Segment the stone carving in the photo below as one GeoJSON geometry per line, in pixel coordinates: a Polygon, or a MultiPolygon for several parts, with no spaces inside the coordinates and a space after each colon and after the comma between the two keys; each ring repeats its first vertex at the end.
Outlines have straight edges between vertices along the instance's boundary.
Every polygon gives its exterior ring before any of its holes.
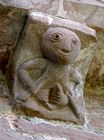
{"type": "MultiPolygon", "coordinates": [[[[62,106],[66,105],[70,102],[76,116],[79,117],[81,114],[78,109],[77,104],[74,99],[70,92],[69,86],[70,72],[70,64],[74,63],[75,60],[79,53],[81,44],[79,39],[77,35],[73,32],[64,28],[61,28],[58,27],[54,28],[49,28],[43,35],[41,43],[41,49],[44,56],[44,58],[37,58],[28,60],[24,62],[19,66],[17,74],[19,79],[25,86],[29,88],[30,91],[34,96],[38,100],[49,110],[52,110],[58,107],[58,106],[62,106]],[[43,65],[43,72],[41,76],[34,82],[31,78],[28,72],[28,70],[33,69],[39,69],[37,68],[41,66],[39,65],[43,65]]],[[[21,100],[25,100],[27,98],[22,96],[21,100]]]]}
{"type": "MultiPolygon", "coordinates": [[[[67,20],[69,19],[55,17],[40,13],[34,12],[29,12],[22,9],[11,7],[7,7],[0,5],[1,9],[1,38],[0,64],[0,68],[5,77],[6,83],[1,80],[5,78],[0,76],[0,84],[4,86],[7,83],[8,87],[8,91],[1,88],[1,92],[6,91],[7,94],[9,90],[10,101],[12,106],[15,106],[16,110],[20,101],[22,101],[21,108],[28,115],[33,115],[50,119],[54,119],[58,120],[69,121],[76,123],[80,123],[80,118],[82,119],[81,122],[84,123],[85,109],[83,94],[83,89],[87,73],[92,60],[92,57],[94,53],[94,46],[91,45],[96,42],[96,34],[94,30],[80,23],[74,22],[76,19],[73,21],[67,20]],[[63,35],[64,30],[67,30],[64,32],[71,32],[72,31],[77,34],[80,39],[81,43],[81,50],[78,59],[74,62],[78,54],[75,50],[76,56],[73,55],[67,58],[62,56],[69,53],[67,49],[60,49],[61,56],[56,57],[56,52],[48,51],[42,48],[48,47],[47,44],[50,43],[59,45],[61,48],[63,45],[63,38],[68,35],[63,35]],[[61,34],[54,37],[55,41],[45,39],[43,42],[46,30],[57,29],[61,29],[61,34]],[[61,36],[61,40],[59,41],[56,39],[61,36]],[[17,107],[16,105],[15,98],[17,102],[17,107]],[[62,42],[57,44],[56,42],[62,42]],[[49,78],[43,78],[47,76],[49,78]],[[41,78],[41,82],[37,82],[40,80],[41,78]],[[27,12],[28,14],[28,19],[27,16],[27,12]],[[53,53],[55,54],[53,57],[53,53]]],[[[48,14],[52,12],[52,15],[58,13],[58,17],[59,16],[63,17],[60,9],[63,5],[62,2],[60,6],[56,5],[56,12],[54,13],[50,10],[45,8],[44,12],[49,13],[48,14]],[[59,8],[57,12],[57,10],[57,6],[59,8]]],[[[70,40],[72,38],[68,38],[66,42],[70,40]]],[[[70,50],[70,55],[72,52],[71,47],[70,50]]],[[[102,75],[102,69],[99,74],[102,75]]],[[[73,43],[77,43],[75,39],[73,43]]]]}
{"type": "Polygon", "coordinates": [[[70,121],[79,124],[83,124],[84,122],[85,110],[83,94],[84,80],[83,78],[87,72],[85,72],[83,76],[82,69],[82,65],[78,59],[76,59],[80,51],[80,46],[82,43],[82,48],[87,47],[89,43],[95,42],[96,38],[95,31],[82,24],[73,22],[69,20],[62,19],[54,17],[49,17],[45,15],[38,13],[30,13],[29,18],[28,16],[27,24],[24,26],[19,38],[17,41],[14,51],[10,57],[8,65],[6,74],[7,78],[8,88],[9,88],[12,105],[15,106],[16,112],[18,108],[23,111],[26,115],[31,115],[40,117],[44,117],[48,119],[53,119],[57,120],[70,121]],[[17,103],[15,105],[15,98],[17,103]]]}
{"type": "Polygon", "coordinates": [[[81,48],[88,47],[88,44],[95,42],[96,38],[94,30],[84,25],[67,20],[48,16],[43,14],[37,13],[30,13],[28,20],[28,24],[26,25],[24,33],[25,35],[18,46],[20,48],[16,50],[15,54],[17,61],[15,67],[16,72],[15,75],[15,81],[13,87],[15,95],[17,101],[17,105],[21,102],[20,109],[24,111],[25,114],[30,115],[36,116],[44,118],[57,120],[68,121],[73,122],[79,124],[83,124],[84,122],[85,111],[85,107],[83,95],[84,79],[86,73],[82,73],[82,69],[83,65],[80,62],[80,57],[76,60],[77,57],[80,51],[80,45],[82,46],[81,48]],[[49,46],[49,51],[46,50],[49,46]],[[17,58],[17,54],[19,55],[17,58]],[[60,47],[60,49],[57,48],[60,47]],[[69,49],[66,48],[69,47],[69,49]]]}

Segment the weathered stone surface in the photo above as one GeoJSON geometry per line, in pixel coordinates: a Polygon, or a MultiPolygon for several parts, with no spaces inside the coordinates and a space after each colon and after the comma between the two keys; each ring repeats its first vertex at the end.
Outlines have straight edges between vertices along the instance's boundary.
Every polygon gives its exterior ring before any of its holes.
{"type": "Polygon", "coordinates": [[[92,11],[92,15],[90,15],[90,16],[86,18],[86,23],[90,26],[94,28],[94,26],[97,31],[97,28],[99,32],[99,28],[103,30],[102,31],[104,30],[104,13],[103,15],[104,11],[104,8],[98,7],[96,8],[94,8],[96,9],[92,11]]]}
{"type": "MultiPolygon", "coordinates": [[[[8,69],[8,64],[11,53],[12,54],[16,47],[18,43],[18,39],[22,38],[19,36],[22,29],[24,25],[25,19],[26,21],[26,16],[27,12],[26,10],[13,7],[9,6],[10,7],[4,6],[2,5],[0,0],[0,84],[3,88],[3,93],[6,97],[8,93],[8,92],[6,84],[9,85],[10,85],[11,81],[13,82],[13,77],[9,75],[14,72],[12,70],[12,73],[9,67],[8,69]],[[2,75],[3,73],[5,76],[4,78],[2,75]],[[4,81],[7,80],[8,82],[4,81]],[[10,80],[11,78],[12,80],[10,80]]],[[[12,68],[15,60],[13,58],[12,62],[13,62],[10,67],[12,68]]]]}
{"type": "Polygon", "coordinates": [[[5,114],[3,115],[10,113],[11,112],[11,108],[8,104],[7,106],[7,99],[4,98],[4,101],[3,98],[0,98],[0,115],[5,114]]]}
{"type": "MultiPolygon", "coordinates": [[[[13,0],[1,0],[2,4],[16,7],[28,9],[33,9],[35,11],[46,13],[50,15],[58,16],[60,17],[67,18],[71,20],[77,21],[87,24],[84,21],[84,17],[86,17],[86,15],[89,15],[91,10],[94,10],[92,9],[96,6],[99,7],[104,7],[104,3],[100,2],[102,1],[92,0],[85,0],[87,1],[83,0],[79,1],[75,0],[64,0],[66,1],[62,0],[57,0],[53,1],[49,0],[37,0],[39,1],[31,0],[23,0],[21,1],[17,0],[11,1],[13,0]],[[85,8],[82,8],[84,6],[90,7],[92,6],[93,8],[89,8],[91,9],[86,13],[82,14],[84,13],[78,13],[77,10],[81,10],[85,8]],[[73,5],[74,4],[77,6],[73,7],[73,5]],[[81,9],[78,7],[82,6],[81,8],[81,9]]],[[[86,8],[85,9],[86,11],[86,8]]]]}
{"type": "MultiPolygon", "coordinates": [[[[72,20],[81,22],[85,24],[87,23],[90,26],[95,27],[99,28],[98,27],[102,28],[104,27],[103,23],[103,13],[104,9],[103,7],[103,3],[96,1],[97,0],[91,1],[88,0],[84,1],[63,1],[57,1],[59,0],[53,1],[48,0],[50,1],[45,0],[44,3],[44,4],[40,1],[35,1],[33,0],[29,1],[23,0],[25,1],[11,1],[1,0],[2,4],[7,5],[11,5],[17,7],[28,9],[32,9],[35,11],[40,11],[49,14],[62,17],[64,18],[68,18],[72,20]],[[97,6],[97,7],[95,6],[96,4],[97,6]]],[[[103,71],[103,59],[102,62],[101,61],[102,60],[97,57],[101,57],[102,59],[103,51],[103,47],[99,51],[97,48],[97,50],[92,47],[87,51],[86,49],[82,51],[84,56],[81,56],[83,60],[83,57],[87,58],[87,69],[91,64],[92,59],[94,55],[95,54],[96,54],[94,59],[92,60],[97,64],[95,67],[94,68],[92,64],[90,71],[89,72],[89,73],[93,73],[93,75],[89,77],[88,75],[88,79],[92,79],[93,80],[88,80],[88,85],[89,83],[93,83],[97,84],[97,82],[95,82],[95,79],[98,81],[99,81],[99,78],[102,82],[103,80],[103,72],[100,77],[98,76],[99,74],[95,76],[94,71],[96,71],[96,67],[102,63],[101,66],[101,68],[102,70],[99,70],[99,73],[103,71]],[[86,54],[86,50],[90,57],[89,59],[87,54],[86,54]],[[96,78],[92,78],[93,77],[94,77],[96,78]],[[95,61],[96,59],[96,63],[95,61]]],[[[87,89],[86,93],[93,94],[90,92],[92,92],[96,94],[97,91],[97,94],[101,92],[102,95],[103,90],[95,90],[91,88],[93,90],[89,91],[87,89]]],[[[87,46],[87,43],[84,42],[85,39],[83,39],[83,44],[85,44],[81,47],[83,47],[87,46]]],[[[100,39],[98,39],[98,44],[101,46],[99,43],[99,41],[100,39]]],[[[97,35],[100,36],[97,38],[100,38],[101,36],[102,35],[97,35]]],[[[103,32],[102,34],[103,37],[103,32]]],[[[78,28],[80,28],[79,26],[78,28]]],[[[88,43],[88,40],[87,41],[88,43]]],[[[4,65],[4,62],[3,63],[4,65]]]]}
{"type": "Polygon", "coordinates": [[[47,133],[48,135],[48,133],[52,135],[50,136],[59,136],[63,138],[76,140],[80,139],[81,140],[85,139],[86,140],[103,140],[104,138],[104,136],[99,134],[99,135],[92,133],[88,132],[84,132],[81,130],[79,130],[71,128],[67,128],[60,126],[55,126],[48,124],[32,124],[31,122],[24,120],[17,119],[19,120],[13,123],[17,125],[17,127],[19,127],[23,132],[27,132],[32,134],[37,133],[37,134],[39,133],[43,134],[47,133]]]}
{"type": "Polygon", "coordinates": [[[94,116],[95,113],[97,115],[98,113],[100,117],[100,113],[102,116],[104,113],[104,103],[103,94],[102,96],[98,96],[96,99],[95,95],[92,96],[87,96],[85,97],[86,107],[88,114],[91,114],[91,112],[94,116]],[[100,99],[99,100],[99,98],[100,98],[100,99]]]}
{"type": "MultiPolygon", "coordinates": [[[[81,38],[82,48],[84,47],[88,47],[89,43],[95,43],[96,39],[95,31],[93,29],[89,28],[86,26],[79,23],[76,23],[72,21],[63,19],[57,18],[42,14],[38,13],[31,12],[29,16],[29,18],[27,26],[25,30],[25,35],[23,43],[23,45],[19,54],[19,56],[17,60],[16,69],[18,69],[18,66],[25,61],[30,59],[33,58],[39,57],[43,57],[43,55],[40,49],[40,42],[42,35],[47,29],[49,27],[63,27],[65,28],[73,31],[81,38]],[[83,39],[82,37],[83,35],[83,39]],[[86,43],[85,41],[86,39],[86,43]]],[[[30,115],[35,115],[48,118],[49,119],[53,119],[66,121],[70,121],[76,123],[78,123],[78,121],[74,115],[73,117],[73,114],[71,110],[67,107],[66,106],[65,112],[63,107],[58,110],[49,111],[42,106],[39,102],[37,102],[35,98],[31,97],[23,104],[25,113],[30,115]],[[70,111],[67,110],[69,109],[70,111]]],[[[85,110],[84,108],[83,91],[84,81],[79,81],[81,82],[78,87],[77,85],[75,91],[77,103],[79,104],[82,114],[84,115],[85,110]]],[[[79,64],[79,60],[81,60],[81,58],[79,57],[77,62],[76,69],[80,69],[82,77],[85,77],[87,73],[87,66],[84,70],[82,65],[86,65],[85,61],[86,57],[83,62],[79,64]]],[[[15,88],[15,93],[18,94],[18,93],[25,94],[23,93],[27,91],[25,90],[18,80],[17,75],[16,77],[15,88]]],[[[40,73],[38,70],[38,73],[35,71],[31,73],[33,78],[39,77],[40,73]]],[[[81,74],[78,71],[79,75],[81,74]]],[[[80,119],[79,122],[80,123],[81,123],[80,119]]]]}
{"type": "Polygon", "coordinates": [[[31,138],[24,136],[21,135],[17,133],[16,135],[14,132],[8,131],[2,128],[0,128],[0,139],[3,140],[8,140],[6,139],[15,140],[33,140],[31,138]]]}
{"type": "Polygon", "coordinates": [[[104,125],[103,124],[104,120],[104,116],[98,115],[89,115],[90,123],[91,127],[96,131],[100,131],[98,132],[103,131],[104,131],[104,125]]]}
{"type": "Polygon", "coordinates": [[[85,94],[94,95],[99,95],[104,94],[104,61],[104,43],[103,39],[104,33],[104,7],[104,3],[101,4],[100,1],[91,1],[87,0],[85,1],[81,1],[80,5],[79,2],[75,1],[72,1],[71,3],[73,7],[76,11],[78,15],[81,15],[86,24],[91,27],[95,29],[97,33],[97,46],[96,46],[94,51],[93,48],[90,48],[88,53],[93,51],[92,55],[92,59],[90,59],[89,63],[90,65],[87,77],[85,88],[85,94]],[[83,4],[86,3],[88,4],[83,4]],[[101,5],[99,5],[100,3],[101,5]],[[96,5],[98,6],[95,6],[96,5]]]}
{"type": "Polygon", "coordinates": [[[86,105],[86,109],[89,114],[91,113],[94,114],[99,114],[100,117],[100,115],[103,116],[104,112],[104,107],[103,107],[99,105],[100,106],[97,105],[93,106],[95,105],[89,106],[86,105]]]}
{"type": "MultiPolygon", "coordinates": [[[[104,107],[104,100],[103,95],[98,96],[100,95],[97,96],[95,95],[92,96],[88,95],[90,96],[86,96],[86,104],[91,107],[92,107],[92,106],[97,108],[98,107],[104,107]]],[[[103,110],[102,109],[102,111],[103,111],[103,110]]]]}
{"type": "Polygon", "coordinates": [[[97,35],[98,41],[96,50],[94,56],[92,60],[91,66],[90,66],[86,82],[85,93],[91,95],[103,95],[104,93],[104,44],[103,46],[104,42],[103,38],[104,34],[104,31],[102,30],[98,30],[97,35]]]}
{"type": "MultiPolygon", "coordinates": [[[[5,119],[5,117],[1,117],[0,120],[0,128],[1,140],[13,139],[14,140],[33,140],[31,139],[40,140],[42,139],[47,140],[53,140],[51,139],[58,140],[65,140],[70,139],[79,140],[77,139],[84,140],[82,139],[89,140],[98,140],[96,139],[102,140],[104,139],[104,135],[94,133],[93,134],[91,130],[88,132],[82,131],[84,130],[78,130],[80,129],[76,128],[75,129],[68,126],[68,128],[64,127],[60,125],[56,126],[56,125],[49,124],[44,122],[45,123],[41,123],[37,122],[38,123],[33,122],[23,119],[15,118],[14,120],[12,116],[10,117],[7,116],[5,119]]],[[[35,122],[35,119],[34,120],[35,122]]]]}
{"type": "Polygon", "coordinates": [[[104,131],[104,124],[103,126],[104,118],[104,100],[103,95],[98,96],[94,95],[93,96],[89,95],[88,97],[88,94],[85,98],[86,108],[87,112],[86,110],[87,114],[87,117],[89,121],[89,127],[95,131],[96,132],[98,132],[103,133],[104,131]]]}
{"type": "Polygon", "coordinates": [[[73,139],[77,140],[78,139],[82,139],[91,140],[89,139],[98,140],[96,139],[102,140],[104,139],[103,130],[103,117],[101,117],[101,113],[103,115],[102,111],[104,110],[99,110],[101,99],[102,101],[102,96],[100,100],[99,96],[97,97],[99,98],[98,100],[93,98],[93,97],[88,101],[92,102],[88,104],[87,109],[87,111],[90,128],[89,131],[87,128],[87,132],[85,132],[86,128],[82,126],[82,130],[78,129],[75,125],[74,127],[76,128],[70,128],[73,126],[70,126],[67,122],[66,124],[58,123],[52,121],[48,122],[40,119],[32,118],[28,118],[30,121],[24,119],[20,119],[15,116],[11,115],[13,114],[10,115],[10,112],[5,114],[5,117],[0,117],[0,135],[2,132],[1,138],[4,140],[6,140],[8,137],[14,140],[15,138],[16,140],[21,139],[30,140],[30,137],[28,137],[28,133],[30,135],[32,139],[40,140],[43,139],[50,140],[55,139],[55,140],[59,139],[60,140],[73,139]],[[88,107],[90,107],[90,111],[88,108],[88,107]],[[98,109],[93,109],[96,107],[98,109]],[[67,128],[65,127],[63,126],[67,126],[67,128]],[[25,139],[24,137],[23,135],[25,135],[25,139]],[[96,132],[98,133],[93,133],[96,132]],[[99,100],[99,104],[98,102],[99,100]]]}
{"type": "Polygon", "coordinates": [[[0,139],[3,140],[8,140],[6,139],[15,140],[33,140],[31,138],[27,136],[23,136],[19,133],[13,131],[7,118],[3,117],[0,117],[0,139]]]}
{"type": "Polygon", "coordinates": [[[8,129],[12,129],[11,128],[8,121],[5,117],[0,117],[0,129],[3,128],[6,130],[8,129]]]}
{"type": "Polygon", "coordinates": [[[42,12],[47,14],[56,16],[64,18],[67,18],[71,20],[80,22],[85,24],[85,23],[82,16],[79,13],[78,15],[76,11],[73,7],[69,0],[63,1],[65,0],[53,0],[55,1],[47,0],[37,0],[39,1],[31,0],[26,0],[20,1],[14,0],[16,1],[9,0],[11,1],[3,0],[2,1],[2,3],[5,5],[9,5],[10,7],[10,5],[15,7],[24,8],[29,10],[31,9],[35,12],[42,12]]]}
{"type": "MultiPolygon", "coordinates": [[[[65,1],[61,0],[63,1],[58,0],[54,1],[48,0],[50,1],[45,0],[43,4],[43,1],[33,1],[35,0],[27,1],[26,0],[20,1],[13,1],[1,0],[1,3],[5,5],[10,5],[16,7],[28,9],[33,9],[35,11],[40,11],[49,14],[62,17],[64,18],[68,18],[75,21],[78,21],[93,27],[98,27],[102,28],[104,27],[103,23],[104,23],[103,19],[104,14],[103,16],[104,9],[103,7],[104,5],[102,1],[94,0],[78,1],[74,0],[68,1],[70,0],[65,1]]],[[[91,58],[92,58],[93,58],[95,51],[97,52],[94,60],[94,62],[96,58],[97,60],[97,64],[99,64],[101,60],[98,59],[98,55],[102,54],[103,47],[98,53],[98,50],[93,50],[93,48],[87,52],[91,52],[93,51],[91,58]]],[[[94,73],[95,70],[96,72],[96,68],[94,69],[93,67],[93,71],[91,68],[91,71],[88,73],[94,73]],[[92,71],[94,72],[91,72],[92,71]]],[[[90,59],[89,64],[90,66],[91,64],[92,59],[90,59]]],[[[100,77],[96,76],[96,79],[100,80],[98,79],[100,78],[102,80],[100,77]]],[[[92,90],[93,94],[96,90],[93,90],[92,88],[92,90]]],[[[97,94],[100,92],[98,89],[97,94]]],[[[102,68],[104,66],[101,66],[101,70],[102,68]]],[[[93,81],[94,81],[93,77],[92,80],[93,81]]],[[[102,89],[101,94],[103,91],[102,89]]],[[[101,36],[99,35],[98,35],[99,37],[101,36]]],[[[103,34],[102,35],[103,37],[103,34]]],[[[98,41],[99,43],[99,40],[98,41]]],[[[86,50],[85,51],[86,53],[86,50]]],[[[101,56],[102,58],[102,55],[101,56]]],[[[86,57],[87,59],[87,56],[86,57]]],[[[102,61],[103,63],[103,60],[102,61]]],[[[91,95],[91,92],[90,93],[91,95]]]]}
{"type": "Polygon", "coordinates": [[[7,65],[10,54],[15,47],[17,39],[22,27],[26,13],[25,10],[20,9],[11,7],[7,7],[0,5],[0,68],[4,74],[6,70],[6,65],[7,65]]]}
{"type": "Polygon", "coordinates": [[[4,95],[3,94],[3,88],[4,87],[0,86],[0,96],[4,95]]]}
{"type": "MultiPolygon", "coordinates": [[[[74,12],[72,13],[75,13],[76,17],[81,17],[82,20],[83,18],[83,22],[89,26],[95,29],[97,33],[98,42],[97,44],[97,48],[96,46],[94,50],[94,47],[88,48],[88,52],[86,49],[84,51],[83,49],[82,59],[85,55],[88,55],[89,53],[90,57],[89,61],[87,56],[86,57],[87,61],[88,60],[87,67],[90,66],[89,72],[88,73],[85,91],[86,94],[91,94],[89,95],[96,94],[103,94],[104,92],[104,84],[103,80],[104,74],[103,75],[104,71],[103,65],[104,66],[103,60],[104,52],[103,38],[104,22],[104,3],[101,1],[91,0],[81,1],[71,0],[70,3],[72,7],[69,11],[68,13],[72,12],[73,10],[71,9],[74,9],[74,12]],[[87,54],[86,54],[86,50],[87,52],[87,54]]],[[[77,19],[73,18],[73,20],[78,21],[77,19]]],[[[67,2],[67,6],[69,1],[65,2],[66,4],[67,2]]],[[[70,14],[69,17],[70,19],[70,14]]],[[[65,7],[64,9],[66,9],[65,7]]]]}
{"type": "MultiPolygon", "coordinates": [[[[77,33],[79,36],[82,42],[81,42],[83,45],[84,41],[82,41],[81,36],[83,35],[84,40],[87,36],[88,37],[87,40],[88,38],[87,42],[88,40],[87,44],[88,42],[87,46],[86,44],[87,48],[90,41],[91,42],[96,42],[96,34],[95,30],[92,29],[87,27],[87,26],[84,25],[78,22],[70,21],[72,20],[63,19],[59,20],[61,19],[57,17],[52,18],[54,17],[48,15],[44,15],[40,13],[36,12],[30,12],[30,16],[29,17],[31,21],[35,22],[37,21],[41,23],[43,22],[44,26],[48,26],[51,27],[49,26],[55,27],[57,26],[66,28],[71,30],[77,33]]],[[[84,46],[82,46],[82,47],[86,47],[84,46]]]]}
{"type": "MultiPolygon", "coordinates": [[[[50,0],[37,0],[39,1],[31,0],[21,0],[23,1],[15,0],[1,0],[0,3],[4,4],[5,6],[8,5],[28,9],[32,9],[35,11],[40,11],[49,14],[61,17],[66,18],[86,24],[88,24],[88,26],[93,27],[98,33],[97,32],[98,42],[98,47],[88,47],[89,46],[87,42],[85,36],[85,39],[82,39],[83,49],[78,60],[82,62],[80,66],[78,61],[78,68],[80,67],[82,72],[84,76],[84,78],[87,73],[89,68],[89,73],[87,77],[87,82],[85,90],[85,93],[90,95],[98,94],[96,95],[102,94],[102,96],[99,108],[97,103],[99,99],[95,101],[93,97],[93,101],[89,99],[87,100],[93,108],[89,107],[89,113],[93,113],[97,114],[98,113],[99,115],[103,114],[103,107],[104,99],[103,101],[104,87],[104,70],[103,65],[104,67],[103,58],[104,55],[103,50],[104,50],[103,46],[104,46],[103,40],[104,32],[103,34],[104,24],[104,10],[103,5],[102,0],[96,1],[98,0],[83,0],[79,1],[73,0],[65,0],[67,1],[59,0],[52,1],[50,0]]],[[[8,12],[8,11],[13,8],[10,7],[2,11],[3,17],[7,13],[7,15],[4,23],[4,18],[0,21],[1,25],[2,25],[6,22],[6,18],[8,17],[6,28],[7,29],[3,28],[3,30],[9,34],[8,38],[6,33],[2,33],[4,41],[4,52],[5,52],[5,41],[7,46],[11,48],[15,46],[8,43],[11,42],[14,44],[16,37],[17,39],[17,34],[22,24],[17,24],[20,26],[16,26],[16,31],[15,36],[13,36],[15,31],[14,32],[14,27],[15,25],[13,23],[13,34],[8,32],[12,31],[12,22],[9,24],[8,20],[14,18],[12,14],[16,13],[12,11],[8,12]],[[12,38],[13,38],[13,42],[12,42],[12,38]],[[9,46],[11,45],[12,47],[9,46]]],[[[34,50],[34,35],[36,39],[37,38],[32,31],[33,29],[31,26],[31,31],[33,34],[33,39],[29,30],[28,31],[27,39],[24,40],[26,41],[25,45],[29,46],[33,46],[32,52],[33,50],[37,52],[39,51],[35,49],[34,50]]],[[[98,132],[98,130],[100,126],[103,131],[103,120],[102,118],[100,122],[100,117],[96,118],[95,119],[93,114],[93,117],[91,117],[93,129],[95,128],[98,132]]],[[[3,71],[5,71],[5,67],[6,65],[9,57],[7,53],[3,53],[2,52],[2,56],[0,52],[0,57],[1,59],[0,63],[5,64],[5,66],[3,66],[3,71]],[[6,61],[4,63],[4,57],[6,61]]],[[[3,105],[1,101],[1,106],[3,106],[4,108],[0,110],[2,114],[5,107],[3,102],[3,105]]],[[[78,132],[78,137],[76,136],[75,135],[74,139],[81,139],[78,132]]],[[[95,139],[94,134],[93,136],[88,139],[95,139]]],[[[41,56],[40,52],[36,57],[41,56]]],[[[0,78],[0,84],[2,80],[2,79],[1,75],[0,78]]],[[[29,58],[29,54],[27,53],[26,57],[28,56],[29,58]]],[[[81,32],[81,39],[83,35],[81,32]]],[[[86,139],[88,138],[84,137],[82,139],[86,139]]],[[[40,36],[39,32],[37,36],[40,36]]],[[[1,88],[1,94],[2,92],[2,86],[1,88]]],[[[96,139],[100,139],[98,136],[96,139]]],[[[60,133],[64,132],[62,130],[60,133]]],[[[18,10],[22,11],[19,8],[18,10]]],[[[13,137],[13,139],[17,139],[15,138],[13,137]]],[[[36,43],[38,44],[38,42],[35,42],[36,43]]],[[[75,133],[77,132],[72,131],[75,133]]],[[[15,21],[18,22],[17,20],[15,21]]],[[[6,133],[4,136],[5,137],[6,133]]],[[[17,14],[16,17],[17,18],[17,14]]]]}
{"type": "Polygon", "coordinates": [[[71,0],[69,1],[77,3],[81,5],[83,4],[86,5],[91,5],[95,6],[104,7],[104,3],[103,0],[71,0]]]}

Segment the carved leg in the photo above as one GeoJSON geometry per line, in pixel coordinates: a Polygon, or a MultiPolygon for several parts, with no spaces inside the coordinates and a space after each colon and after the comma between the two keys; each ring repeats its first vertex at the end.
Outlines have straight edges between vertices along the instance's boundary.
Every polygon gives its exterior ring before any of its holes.
{"type": "Polygon", "coordinates": [[[49,111],[50,109],[50,111],[55,109],[56,107],[57,109],[57,106],[50,103],[49,102],[49,90],[43,90],[39,92],[38,92],[35,96],[37,100],[39,100],[49,111]]]}
{"type": "Polygon", "coordinates": [[[77,104],[71,93],[70,94],[69,90],[66,85],[63,85],[64,92],[67,96],[68,98],[69,106],[70,104],[76,117],[79,118],[82,116],[77,104]]]}
{"type": "Polygon", "coordinates": [[[66,96],[68,96],[69,103],[70,103],[75,114],[77,118],[80,118],[81,113],[78,108],[77,103],[76,103],[74,98],[73,98],[71,94],[70,96],[70,93],[66,96]]]}
{"type": "Polygon", "coordinates": [[[71,104],[73,111],[75,115],[80,121],[81,124],[83,124],[84,120],[84,116],[83,115],[80,111],[76,102],[75,101],[75,100],[72,96],[72,94],[71,96],[69,92],[68,97],[69,103],[71,104]]]}

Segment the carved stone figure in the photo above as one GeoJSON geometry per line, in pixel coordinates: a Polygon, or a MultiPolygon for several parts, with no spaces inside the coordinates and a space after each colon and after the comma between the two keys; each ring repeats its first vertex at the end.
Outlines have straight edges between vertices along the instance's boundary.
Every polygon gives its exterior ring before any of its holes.
{"type": "MultiPolygon", "coordinates": [[[[74,63],[79,53],[81,44],[79,39],[77,35],[73,32],[67,29],[58,27],[54,27],[56,28],[50,28],[43,34],[41,42],[41,49],[44,56],[44,58],[38,58],[32,59],[22,63],[19,67],[17,72],[19,80],[27,87],[37,100],[39,100],[48,110],[52,110],[58,107],[58,106],[62,106],[66,105],[70,103],[76,116],[80,117],[81,114],[77,106],[77,104],[74,100],[73,95],[71,95],[69,87],[70,71],[70,64],[74,63]],[[28,70],[33,69],[34,69],[34,71],[40,67],[41,64],[41,66],[43,70],[43,72],[41,76],[34,82],[31,78],[29,74],[28,70]]],[[[22,100],[26,100],[26,97],[21,96],[22,100]]]]}
{"type": "MultiPolygon", "coordinates": [[[[1,37],[0,68],[5,76],[5,78],[8,88],[7,93],[9,92],[9,100],[12,107],[16,107],[15,108],[17,112],[18,107],[22,111],[27,115],[31,115],[44,118],[64,121],[68,121],[80,124],[84,124],[85,108],[85,104],[83,94],[83,90],[86,77],[92,58],[94,50],[93,45],[96,41],[96,31],[80,23],[65,19],[31,11],[27,15],[27,11],[11,7],[6,7],[1,8],[1,37]],[[77,60],[76,58],[80,50],[80,54],[77,60]],[[80,49],[80,40],[81,42],[81,52],[80,49]],[[87,47],[92,48],[87,50],[87,47]],[[81,122],[79,118],[83,119],[81,122]],[[19,25],[17,29],[17,24],[19,25]],[[75,59],[77,61],[74,63],[75,59]]],[[[0,83],[4,86],[3,82],[0,83]]]]}

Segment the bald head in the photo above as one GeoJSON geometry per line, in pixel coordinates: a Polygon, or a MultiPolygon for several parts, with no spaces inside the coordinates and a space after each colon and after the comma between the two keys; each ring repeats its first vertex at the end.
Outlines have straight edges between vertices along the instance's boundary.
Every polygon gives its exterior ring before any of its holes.
{"type": "Polygon", "coordinates": [[[43,52],[43,53],[47,58],[55,63],[60,64],[68,64],[73,63],[76,59],[79,53],[81,45],[79,37],[73,32],[67,29],[59,27],[53,27],[55,28],[50,28],[44,33],[42,37],[41,48],[43,52]]]}

